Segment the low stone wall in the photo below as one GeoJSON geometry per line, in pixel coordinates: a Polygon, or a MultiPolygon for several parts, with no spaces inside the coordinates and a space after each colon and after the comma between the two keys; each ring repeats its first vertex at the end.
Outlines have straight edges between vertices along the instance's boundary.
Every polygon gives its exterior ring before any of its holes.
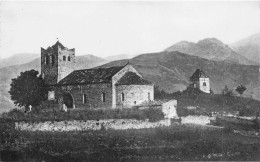
{"type": "Polygon", "coordinates": [[[191,116],[181,117],[181,123],[184,124],[191,123],[189,124],[194,124],[205,125],[210,124],[210,120],[215,120],[215,117],[204,116],[200,115],[202,116],[193,116],[189,115],[191,116]]]}
{"type": "Polygon", "coordinates": [[[172,124],[171,123],[170,119],[167,119],[156,122],[150,122],[147,120],[122,119],[121,119],[109,119],[105,120],[101,120],[97,121],[98,120],[78,121],[70,121],[50,122],[52,121],[36,123],[16,122],[15,125],[15,129],[19,130],[32,131],[78,131],[91,130],[112,129],[116,130],[133,129],[152,128],[165,126],[169,126],[172,124]]]}

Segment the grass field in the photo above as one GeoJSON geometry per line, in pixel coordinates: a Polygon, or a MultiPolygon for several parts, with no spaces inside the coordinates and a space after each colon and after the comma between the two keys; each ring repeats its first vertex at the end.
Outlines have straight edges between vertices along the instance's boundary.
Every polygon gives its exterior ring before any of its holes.
{"type": "Polygon", "coordinates": [[[0,147],[2,160],[46,161],[133,161],[165,161],[188,160],[250,160],[260,161],[260,137],[246,137],[221,129],[211,129],[200,126],[188,125],[172,124],[172,126],[153,129],[127,130],[113,130],[66,132],[32,132],[18,131],[13,129],[13,124],[9,122],[1,122],[0,127],[1,143],[0,147]]]}

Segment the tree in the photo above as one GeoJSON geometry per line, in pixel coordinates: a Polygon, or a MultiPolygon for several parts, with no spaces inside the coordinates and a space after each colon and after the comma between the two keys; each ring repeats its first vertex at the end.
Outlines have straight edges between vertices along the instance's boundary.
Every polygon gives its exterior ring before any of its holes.
{"type": "Polygon", "coordinates": [[[12,79],[11,87],[9,92],[11,96],[11,98],[14,102],[14,104],[19,106],[20,107],[24,106],[27,111],[30,104],[32,106],[37,106],[43,101],[47,99],[48,87],[45,83],[41,75],[39,76],[38,77],[39,72],[34,70],[30,70],[30,71],[21,72],[20,74],[21,75],[16,78],[12,79]]]}
{"type": "Polygon", "coordinates": [[[223,90],[222,89],[222,94],[226,96],[233,96],[234,94],[232,90],[227,87],[227,86],[226,84],[223,90]]]}
{"type": "Polygon", "coordinates": [[[241,96],[243,94],[246,89],[246,87],[242,85],[240,85],[235,89],[241,96]]]}

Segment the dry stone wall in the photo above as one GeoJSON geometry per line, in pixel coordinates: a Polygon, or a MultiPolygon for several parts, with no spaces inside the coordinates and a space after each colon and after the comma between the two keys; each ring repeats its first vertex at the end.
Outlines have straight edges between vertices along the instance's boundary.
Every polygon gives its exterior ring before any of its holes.
{"type": "Polygon", "coordinates": [[[170,119],[167,119],[156,122],[150,122],[147,120],[122,119],[121,119],[106,119],[108,120],[103,120],[95,121],[97,120],[79,121],[71,121],[51,122],[52,121],[46,122],[35,123],[17,122],[15,124],[15,129],[19,130],[30,131],[76,131],[95,130],[99,130],[103,129],[108,130],[108,129],[117,130],[134,129],[153,128],[165,126],[169,126],[172,124],[171,123],[170,119]]]}

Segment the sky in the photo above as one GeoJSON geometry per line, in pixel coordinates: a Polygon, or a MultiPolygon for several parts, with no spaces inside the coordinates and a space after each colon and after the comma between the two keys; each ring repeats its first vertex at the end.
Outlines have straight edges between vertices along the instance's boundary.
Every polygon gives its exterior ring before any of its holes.
{"type": "Polygon", "coordinates": [[[239,1],[241,2],[228,1],[208,2],[204,1],[200,2],[196,1],[191,2],[173,1],[163,2],[157,1],[143,2],[112,2],[114,1],[98,2],[75,2],[71,1],[61,2],[52,2],[48,1],[40,2],[6,2],[0,1],[0,58],[6,58],[18,53],[35,53],[40,55],[40,47],[46,48],[54,44],[58,39],[63,45],[76,50],[76,55],[92,54],[101,57],[105,57],[113,55],[124,54],[132,55],[162,51],[168,47],[182,40],[196,42],[202,39],[215,37],[226,44],[229,44],[254,34],[260,32],[260,3],[256,1],[251,2],[239,1]]]}

